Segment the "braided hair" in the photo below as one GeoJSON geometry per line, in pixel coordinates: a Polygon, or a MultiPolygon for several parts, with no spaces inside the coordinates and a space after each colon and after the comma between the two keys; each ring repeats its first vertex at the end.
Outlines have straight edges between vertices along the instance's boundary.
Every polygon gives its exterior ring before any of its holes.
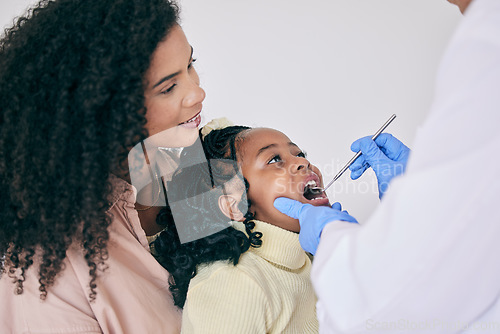
{"type": "Polygon", "coordinates": [[[151,55],[178,20],[178,7],[169,0],[43,0],[17,20],[11,28],[5,30],[0,42],[0,274],[12,279],[15,293],[22,294],[27,269],[34,266],[33,276],[38,274],[40,297],[45,300],[48,290],[64,267],[66,252],[72,242],[81,246],[89,270],[89,300],[95,299],[97,273],[106,268],[108,233],[111,218],[107,212],[111,205],[109,201],[112,191],[111,171],[124,176],[127,151],[147,136],[144,100],[144,76],[150,65],[151,55]]]}
{"type": "MultiPolygon", "coordinates": [[[[255,226],[253,213],[248,210],[244,215],[244,222],[246,234],[232,227],[227,227],[206,237],[185,243],[180,242],[177,228],[174,222],[171,206],[167,203],[166,207],[162,209],[157,218],[157,223],[166,227],[153,243],[154,253],[161,265],[169,271],[170,275],[169,282],[175,305],[180,308],[184,306],[190,281],[197,273],[197,267],[202,264],[211,263],[217,261],[228,261],[234,265],[238,264],[241,254],[245,252],[251,247],[260,247],[262,233],[252,231],[255,226]]],[[[209,163],[207,168],[201,168],[199,163],[186,168],[179,168],[179,173],[174,173],[172,180],[168,184],[167,189],[181,179],[185,189],[184,198],[200,200],[194,195],[211,189],[213,196],[207,198],[205,203],[194,202],[189,205],[189,221],[194,225],[216,225],[221,222],[227,222],[228,218],[219,211],[218,198],[223,192],[213,191],[214,187],[227,181],[236,174],[228,170],[236,168],[237,156],[237,146],[244,138],[244,132],[251,128],[242,126],[231,126],[226,128],[212,131],[202,141],[203,150],[209,163]],[[209,170],[210,178],[203,178],[204,170],[209,170]],[[233,165],[223,162],[228,161],[234,161],[233,165]],[[186,182],[185,176],[191,181],[186,182]]],[[[247,180],[243,179],[245,186],[245,192],[240,203],[251,206],[250,200],[246,197],[249,187],[247,180]],[[247,203],[242,203],[245,198],[247,203]]],[[[169,201],[180,199],[169,197],[169,201]]],[[[238,207],[243,211],[244,205],[238,207]]],[[[188,158],[184,155],[180,160],[188,158]]]]}

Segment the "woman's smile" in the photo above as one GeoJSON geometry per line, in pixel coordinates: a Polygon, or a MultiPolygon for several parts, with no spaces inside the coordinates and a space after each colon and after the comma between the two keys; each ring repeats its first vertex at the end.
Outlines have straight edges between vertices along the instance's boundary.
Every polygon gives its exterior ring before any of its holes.
{"type": "Polygon", "coordinates": [[[165,40],[160,42],[153,56],[150,67],[147,72],[146,77],[145,102],[147,122],[145,126],[150,136],[154,135],[168,129],[180,126],[185,129],[197,129],[201,122],[201,116],[202,104],[205,98],[205,92],[200,86],[199,78],[193,64],[193,48],[188,42],[180,26],[174,26],[165,40]]]}
{"type": "Polygon", "coordinates": [[[195,116],[188,120],[179,124],[181,126],[187,127],[190,128],[198,128],[201,122],[201,109],[195,116]]]}

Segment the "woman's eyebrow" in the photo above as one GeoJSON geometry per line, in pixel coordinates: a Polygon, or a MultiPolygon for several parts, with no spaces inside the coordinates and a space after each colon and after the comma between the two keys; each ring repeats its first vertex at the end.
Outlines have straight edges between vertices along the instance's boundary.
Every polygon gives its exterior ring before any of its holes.
{"type": "MultiPolygon", "coordinates": [[[[178,75],[182,71],[178,71],[176,72],[166,76],[161,79],[152,87],[153,89],[155,88],[164,82],[171,79],[172,78],[178,75]]],[[[191,51],[189,59],[189,62],[191,62],[193,53],[194,51],[192,45],[191,47],[191,51]]]]}
{"type": "Polygon", "coordinates": [[[153,89],[155,88],[164,82],[171,79],[172,78],[176,76],[181,72],[179,71],[176,72],[166,76],[161,79],[152,87],[153,89]]]}

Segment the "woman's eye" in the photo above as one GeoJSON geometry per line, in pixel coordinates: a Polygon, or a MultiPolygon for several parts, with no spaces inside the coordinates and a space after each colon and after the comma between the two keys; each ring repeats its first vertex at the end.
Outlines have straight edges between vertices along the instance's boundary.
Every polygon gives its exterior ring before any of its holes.
{"type": "Polygon", "coordinates": [[[177,85],[175,84],[172,85],[166,89],[160,92],[160,93],[165,95],[166,94],[170,93],[174,88],[177,85]]]}
{"type": "Polygon", "coordinates": [[[197,59],[192,59],[188,66],[188,69],[191,69],[193,67],[193,63],[196,62],[197,59]]]}
{"type": "Polygon", "coordinates": [[[271,164],[276,163],[281,161],[281,159],[279,155],[276,155],[270,159],[267,164],[271,164]]]}

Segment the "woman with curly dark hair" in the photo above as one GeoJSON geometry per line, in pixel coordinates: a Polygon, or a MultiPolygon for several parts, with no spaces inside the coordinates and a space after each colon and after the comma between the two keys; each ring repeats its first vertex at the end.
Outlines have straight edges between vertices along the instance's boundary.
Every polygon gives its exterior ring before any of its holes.
{"type": "Polygon", "coordinates": [[[316,300],[310,277],[311,261],[300,245],[299,236],[300,227],[298,221],[279,212],[273,205],[275,198],[283,196],[316,206],[330,205],[325,193],[317,194],[312,198],[305,198],[304,193],[309,187],[321,185],[321,172],[305,158],[305,154],[282,133],[273,129],[230,126],[212,130],[203,138],[202,145],[208,162],[195,164],[188,148],[182,154],[180,167],[167,184],[169,205],[158,216],[158,223],[167,226],[154,241],[154,253],[160,262],[170,273],[171,289],[176,306],[183,308],[182,333],[318,333],[318,323],[315,310],[316,300]],[[218,232],[193,241],[182,242],[180,229],[185,229],[184,225],[200,228],[212,225],[220,227],[218,232]],[[185,222],[179,223],[178,216],[186,216],[185,222]]]}
{"type": "Polygon", "coordinates": [[[146,138],[169,128],[179,126],[186,132],[197,132],[205,93],[199,86],[199,79],[192,65],[192,49],[178,24],[178,7],[169,0],[43,0],[6,31],[0,42],[0,292],[0,326],[3,332],[72,333],[81,332],[159,333],[179,332],[181,315],[175,308],[168,287],[168,274],[150,254],[146,235],[152,235],[163,229],[154,222],[161,208],[136,204],[136,190],[130,184],[126,156],[132,147],[146,138]]]}

